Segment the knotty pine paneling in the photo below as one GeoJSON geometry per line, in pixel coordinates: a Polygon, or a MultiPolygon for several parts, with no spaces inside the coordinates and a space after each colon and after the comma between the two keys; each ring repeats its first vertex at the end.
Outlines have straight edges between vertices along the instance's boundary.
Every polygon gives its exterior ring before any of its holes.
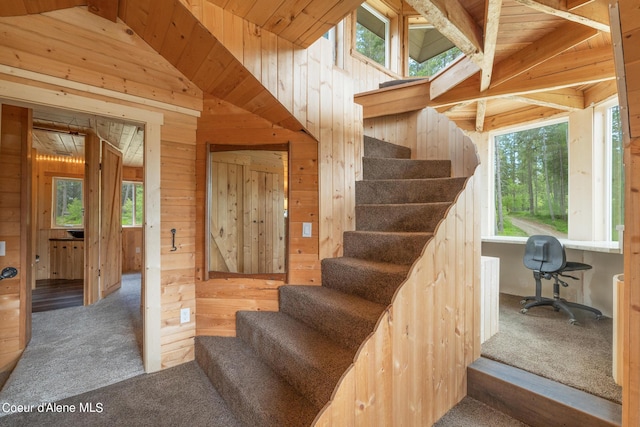
{"type": "MultiPolygon", "coordinates": [[[[431,425],[466,395],[466,366],[480,356],[480,204],[478,187],[481,178],[477,172],[468,179],[464,189],[439,225],[420,258],[415,262],[406,280],[394,297],[391,305],[377,324],[376,329],[359,350],[353,364],[341,379],[332,398],[315,421],[315,426],[431,425]]],[[[453,164],[464,165],[473,174],[478,164],[478,156],[473,161],[467,154],[471,141],[454,133],[449,151],[459,159],[451,158],[453,164]]],[[[439,124],[445,134],[449,128],[448,118],[439,124]]],[[[431,143],[423,138],[415,137],[419,147],[431,143]]],[[[384,131],[379,129],[379,135],[384,136],[384,131]]]]}
{"type": "Polygon", "coordinates": [[[32,285],[33,272],[32,265],[26,262],[32,246],[30,225],[31,205],[31,186],[32,172],[29,159],[31,141],[30,137],[31,111],[23,108],[0,104],[0,241],[5,242],[5,255],[1,259],[0,269],[7,267],[15,267],[19,273],[13,278],[0,280],[0,357],[0,374],[10,370],[30,339],[31,335],[31,302],[29,289],[32,285]]]}
{"type": "Polygon", "coordinates": [[[199,120],[197,139],[197,230],[197,271],[198,279],[196,287],[197,308],[196,313],[197,335],[235,335],[235,313],[239,310],[278,310],[277,289],[283,282],[271,280],[251,279],[208,279],[207,263],[204,257],[206,240],[205,232],[206,180],[207,143],[237,145],[278,144],[290,143],[289,174],[289,190],[288,281],[292,284],[320,284],[320,272],[318,234],[318,143],[307,134],[283,129],[255,115],[214,97],[205,97],[203,115],[199,120]],[[302,222],[312,222],[313,238],[301,238],[302,222]]]}
{"type": "MultiPolygon", "coordinates": [[[[3,36],[0,41],[0,64],[89,85],[86,91],[79,87],[72,89],[26,78],[0,74],[1,79],[83,96],[95,100],[106,100],[113,103],[164,114],[164,122],[160,130],[160,157],[160,222],[162,238],[160,252],[160,282],[146,285],[162,289],[160,325],[149,325],[150,329],[160,327],[161,367],[168,367],[193,359],[193,338],[195,334],[195,252],[196,192],[195,165],[197,120],[193,116],[177,112],[182,108],[200,110],[202,106],[202,91],[187,79],[123,23],[113,23],[88,13],[84,7],[57,11],[49,14],[7,18],[0,18],[3,36]],[[191,323],[179,324],[180,308],[191,308],[191,323]],[[171,228],[176,228],[176,251],[171,251],[171,228]],[[113,97],[99,89],[113,90],[113,97]],[[167,104],[164,109],[157,101],[167,104]],[[139,96],[135,100],[128,95],[139,96]]],[[[1,172],[10,174],[16,167],[13,163],[1,172]]],[[[69,105],[76,110],[82,110],[83,105],[69,105]]]]}
{"type": "MultiPolygon", "coordinates": [[[[318,158],[320,174],[319,216],[321,220],[319,234],[320,257],[340,256],[342,252],[342,232],[355,228],[354,212],[355,208],[354,181],[361,178],[362,134],[362,108],[352,102],[354,93],[378,88],[378,83],[392,79],[393,74],[383,72],[346,53],[340,61],[345,65],[341,68],[334,66],[334,55],[331,43],[322,37],[306,49],[302,49],[273,33],[252,23],[209,1],[203,3],[203,23],[216,38],[231,43],[228,47],[234,55],[295,117],[318,142],[319,148],[318,158]]],[[[341,52],[350,52],[350,37],[346,37],[341,52]]],[[[349,17],[339,26],[349,26],[349,17]]],[[[233,140],[234,135],[225,135],[233,140]]]]}

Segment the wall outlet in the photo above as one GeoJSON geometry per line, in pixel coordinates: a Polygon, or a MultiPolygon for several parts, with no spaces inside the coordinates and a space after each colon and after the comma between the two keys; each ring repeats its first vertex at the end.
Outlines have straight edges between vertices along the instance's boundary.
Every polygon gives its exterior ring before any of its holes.
{"type": "Polygon", "coordinates": [[[302,237],[312,237],[312,223],[308,222],[304,222],[302,228],[302,237]]]}
{"type": "Polygon", "coordinates": [[[135,249],[135,253],[137,254],[141,253],[141,249],[140,247],[136,247],[135,249]]]}
{"type": "Polygon", "coordinates": [[[190,309],[188,308],[182,308],[180,311],[180,323],[188,323],[190,320],[190,309]]]}

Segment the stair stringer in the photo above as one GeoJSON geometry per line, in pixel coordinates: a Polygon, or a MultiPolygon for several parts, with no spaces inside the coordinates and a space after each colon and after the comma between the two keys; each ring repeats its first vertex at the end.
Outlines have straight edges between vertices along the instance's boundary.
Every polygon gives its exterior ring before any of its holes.
{"type": "MultiPolygon", "coordinates": [[[[406,279],[398,288],[389,306],[381,316],[373,332],[360,347],[351,365],[339,381],[330,400],[316,418],[313,426],[431,425],[466,396],[467,366],[480,356],[480,177],[477,167],[472,166],[472,172],[458,196],[436,228],[433,236],[412,266],[406,279]]],[[[468,138],[464,138],[464,150],[476,149],[468,138]]]]}

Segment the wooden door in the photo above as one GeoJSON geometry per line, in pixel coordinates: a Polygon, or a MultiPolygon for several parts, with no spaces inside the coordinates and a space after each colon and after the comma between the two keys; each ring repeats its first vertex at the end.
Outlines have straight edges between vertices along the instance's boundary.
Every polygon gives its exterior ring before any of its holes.
{"type": "Polygon", "coordinates": [[[121,282],[121,194],[122,172],[122,157],[120,152],[106,142],[101,143],[98,137],[92,134],[87,134],[85,141],[85,259],[85,305],[93,304],[110,293],[120,288],[121,282]]]}
{"type": "Polygon", "coordinates": [[[84,305],[91,305],[100,299],[100,187],[100,153],[101,149],[100,138],[89,132],[85,137],[85,163],[84,192],[85,207],[84,224],[85,232],[84,241],[85,261],[84,284],[84,305]]]}
{"type": "Polygon", "coordinates": [[[121,258],[122,242],[121,207],[122,179],[122,154],[115,148],[104,140],[102,144],[101,179],[101,196],[100,247],[100,273],[101,297],[108,295],[121,287],[122,260],[121,258]]]}

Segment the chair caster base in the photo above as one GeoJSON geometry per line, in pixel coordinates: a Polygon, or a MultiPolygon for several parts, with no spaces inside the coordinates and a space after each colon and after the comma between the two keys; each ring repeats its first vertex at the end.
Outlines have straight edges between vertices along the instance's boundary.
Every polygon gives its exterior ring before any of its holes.
{"type": "Polygon", "coordinates": [[[523,307],[520,311],[520,313],[525,314],[528,312],[528,309],[524,308],[523,307]]]}
{"type": "Polygon", "coordinates": [[[569,324],[572,325],[579,325],[579,322],[575,319],[569,319],[569,324]]]}

